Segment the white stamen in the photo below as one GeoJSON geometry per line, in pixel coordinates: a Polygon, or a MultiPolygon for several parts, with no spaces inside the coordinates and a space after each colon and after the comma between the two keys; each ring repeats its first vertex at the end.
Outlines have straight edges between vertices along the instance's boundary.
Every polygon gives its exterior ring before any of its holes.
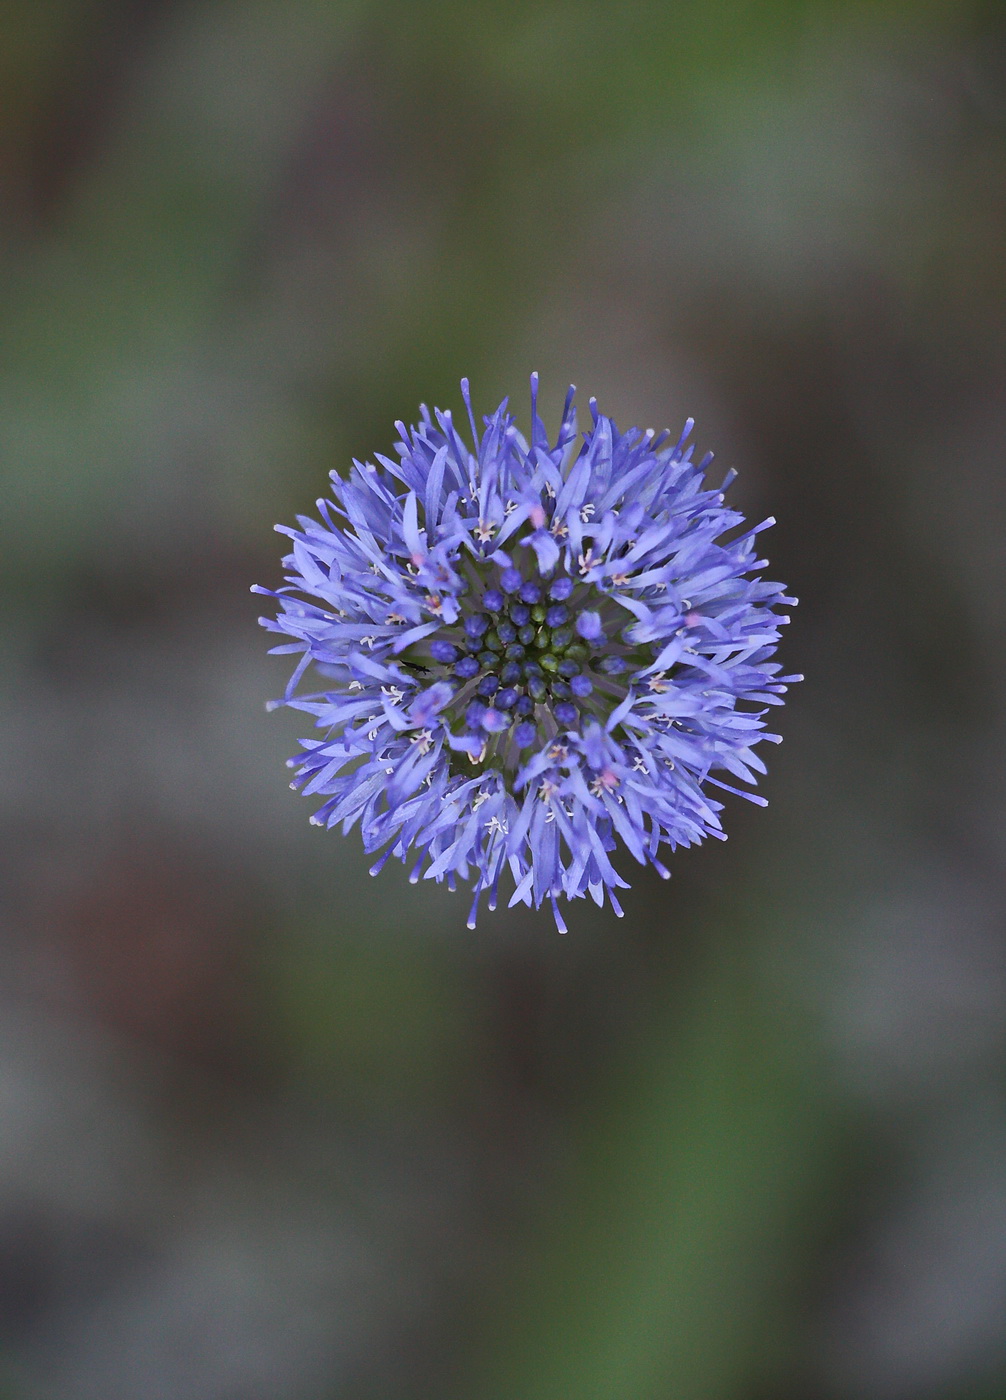
{"type": "Polygon", "coordinates": [[[611,769],[606,769],[591,782],[590,791],[594,796],[600,797],[605,793],[612,793],[620,784],[620,779],[611,769]]]}

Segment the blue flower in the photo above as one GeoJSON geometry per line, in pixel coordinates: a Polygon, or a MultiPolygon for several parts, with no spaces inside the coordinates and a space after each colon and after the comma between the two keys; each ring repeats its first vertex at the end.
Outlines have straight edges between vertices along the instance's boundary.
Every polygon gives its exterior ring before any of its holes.
{"type": "Polygon", "coordinates": [[[755,538],[772,520],[740,533],[744,517],[724,504],[724,489],[705,484],[710,456],[693,463],[689,419],[678,442],[651,430],[622,432],[591,403],[592,425],[578,440],[571,387],[554,445],[537,413],[537,375],[533,375],[531,440],[521,434],[503,402],[478,434],[466,381],[461,381],[475,448],[467,446],[448,411],[422,409],[417,427],[398,425],[397,457],[354,464],[348,480],[332,474],[332,499],[318,501],[319,520],[301,516],[298,528],[277,527],[292,539],[285,586],[276,591],[280,613],[261,622],[287,639],[273,651],[300,655],[282,703],[313,715],[321,737],[303,740],[293,788],[324,799],[311,821],[347,832],[359,820],[367,852],[382,850],[372,874],[391,856],[414,861],[410,878],[474,882],[470,928],[483,890],[493,909],[504,870],[515,884],[509,904],[550,901],[559,930],[566,931],[556,898],[589,896],[621,913],[615,889],[628,886],[611,861],[619,843],[666,878],[660,851],[723,835],[714,787],[764,801],[725,778],[751,784],[766,769],[754,746],[779,737],[763,730],[763,717],[798,676],[781,676],[773,657],[789,599],[780,584],[762,580],[755,538]],[[324,688],[299,695],[298,685],[311,665],[324,688]]]}

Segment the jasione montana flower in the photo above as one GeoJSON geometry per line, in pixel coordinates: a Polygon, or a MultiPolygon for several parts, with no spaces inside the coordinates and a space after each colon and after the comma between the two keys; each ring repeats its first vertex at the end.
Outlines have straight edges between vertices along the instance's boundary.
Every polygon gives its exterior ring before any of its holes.
{"type": "Polygon", "coordinates": [[[278,616],[262,624],[288,639],[273,651],[301,654],[282,702],[313,716],[321,737],[303,740],[293,788],[325,799],[311,821],[346,832],[359,820],[366,851],[383,850],[372,874],[391,856],[414,861],[410,879],[473,880],[472,927],[483,890],[494,909],[501,875],[508,869],[515,885],[509,904],[551,902],[558,928],[566,931],[556,898],[589,895],[621,912],[614,889],[627,886],[611,861],[618,844],[666,877],[660,851],[723,835],[712,788],[740,791],[722,776],[751,784],[765,768],[754,746],[779,737],[764,731],[763,716],[792,682],[772,660],[788,599],[782,585],[758,577],[755,537],[772,520],[737,534],[744,517],[724,504],[724,488],[705,484],[710,456],[693,463],[689,420],[678,442],[651,430],[622,432],[591,403],[592,424],[579,441],[571,388],[554,445],[537,412],[537,375],[531,378],[532,430],[528,441],[502,403],[478,433],[465,380],[461,383],[476,448],[463,441],[449,412],[422,408],[419,426],[398,425],[397,458],[355,463],[347,480],[332,473],[332,499],[317,502],[320,521],[300,516],[298,529],[278,527],[293,540],[278,616]],[[298,695],[298,683],[312,664],[324,688],[298,695]]]}

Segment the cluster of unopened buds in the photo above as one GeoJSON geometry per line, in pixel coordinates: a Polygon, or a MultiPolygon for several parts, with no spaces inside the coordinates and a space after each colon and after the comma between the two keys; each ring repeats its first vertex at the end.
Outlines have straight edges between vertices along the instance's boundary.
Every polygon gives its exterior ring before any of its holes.
{"type": "Polygon", "coordinates": [[[483,762],[496,736],[508,734],[516,751],[526,749],[538,739],[540,721],[551,715],[557,730],[579,725],[586,713],[604,714],[606,696],[624,696],[626,688],[613,681],[629,667],[625,657],[633,648],[606,639],[599,612],[577,605],[589,590],[564,574],[542,582],[524,578],[516,568],[497,569],[497,583],[473,599],[473,609],[453,628],[444,628],[427,644],[430,662],[440,664],[460,686],[451,701],[456,708],[464,704],[465,722],[473,737],[472,756],[483,762]]]}

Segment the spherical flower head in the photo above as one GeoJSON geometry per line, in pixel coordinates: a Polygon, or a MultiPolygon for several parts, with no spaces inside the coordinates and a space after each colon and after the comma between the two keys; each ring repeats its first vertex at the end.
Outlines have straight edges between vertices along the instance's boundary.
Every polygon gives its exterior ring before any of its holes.
{"type": "Polygon", "coordinates": [[[323,801],[312,821],[347,832],[359,821],[366,851],[382,851],[372,873],[391,855],[412,863],[411,877],[473,883],[472,928],[483,890],[494,909],[503,873],[514,882],[509,904],[550,902],[560,932],[566,930],[557,901],[587,895],[621,913],[615,889],[627,886],[611,858],[620,845],[667,877],[660,851],[723,835],[713,787],[765,800],[736,786],[765,771],[755,745],[779,739],[764,729],[764,715],[792,682],[772,660],[789,604],[782,585],[762,580],[755,538],[772,520],[741,533],[743,518],[705,478],[712,456],[693,462],[689,419],[679,439],[633,429],[624,434],[591,403],[592,426],[578,436],[571,388],[554,444],[537,413],[537,375],[531,378],[531,438],[520,433],[504,401],[479,431],[462,381],[474,445],[466,444],[448,411],[422,409],[418,426],[397,425],[396,457],[354,464],[347,480],[332,473],[332,499],[318,501],[319,519],[300,517],[299,528],[277,527],[293,540],[284,587],[272,593],[281,610],[262,624],[285,639],[274,651],[300,654],[282,703],[312,714],[322,737],[303,740],[292,787],[323,801]],[[297,687],[311,666],[324,688],[302,695],[297,687]]]}

